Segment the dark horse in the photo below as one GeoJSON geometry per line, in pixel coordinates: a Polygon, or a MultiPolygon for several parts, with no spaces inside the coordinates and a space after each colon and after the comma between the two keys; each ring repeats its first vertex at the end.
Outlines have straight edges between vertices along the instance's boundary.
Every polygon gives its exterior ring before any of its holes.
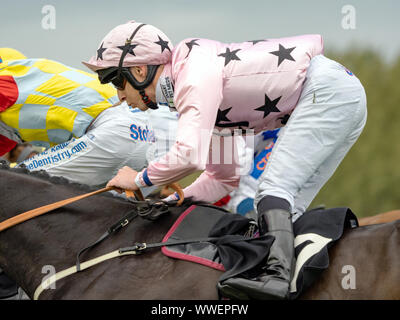
{"type": "MultiPolygon", "coordinates": [[[[49,266],[57,272],[73,266],[75,262],[76,253],[97,239],[106,229],[132,209],[132,202],[105,194],[91,197],[66,206],[6,230],[0,233],[0,267],[23,288],[31,298],[44,277],[48,276],[49,266]]],[[[55,289],[47,289],[40,295],[40,299],[218,299],[216,284],[222,272],[198,264],[169,258],[163,255],[159,249],[153,249],[142,255],[121,257],[109,260],[58,281],[55,289]]],[[[400,299],[400,220],[390,223],[356,228],[345,233],[340,241],[330,249],[330,266],[321,277],[301,298],[310,299],[400,299]],[[356,289],[345,289],[342,285],[345,274],[342,267],[353,266],[356,272],[356,289]]],[[[27,173],[25,169],[13,169],[3,166],[0,170],[0,221],[31,209],[91,191],[88,187],[71,183],[62,178],[51,178],[43,173],[27,173]]],[[[127,226],[84,255],[81,260],[85,261],[123,247],[131,246],[136,242],[159,242],[185,208],[172,207],[169,214],[164,215],[158,221],[149,221],[138,217],[127,226]]]]}

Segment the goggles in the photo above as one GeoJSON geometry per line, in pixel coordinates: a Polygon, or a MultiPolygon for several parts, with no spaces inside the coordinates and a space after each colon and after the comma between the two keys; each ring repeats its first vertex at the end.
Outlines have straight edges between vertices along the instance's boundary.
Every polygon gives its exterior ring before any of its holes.
{"type": "Polygon", "coordinates": [[[97,71],[98,76],[99,80],[102,84],[106,84],[111,82],[117,90],[124,90],[125,88],[126,82],[126,78],[123,74],[127,72],[128,74],[130,69],[126,68],[121,68],[122,70],[121,69],[120,71],[118,67],[109,67],[111,68],[102,69],[97,71]]]}

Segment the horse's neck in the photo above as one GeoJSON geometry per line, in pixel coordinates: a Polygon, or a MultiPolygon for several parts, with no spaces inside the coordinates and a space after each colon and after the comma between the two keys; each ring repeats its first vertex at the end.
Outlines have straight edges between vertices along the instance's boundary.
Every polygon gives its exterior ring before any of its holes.
{"type": "MultiPolygon", "coordinates": [[[[77,252],[95,241],[113,224],[120,219],[133,208],[132,203],[116,198],[98,195],[66,206],[26,222],[0,233],[0,266],[26,290],[33,292],[46,274],[43,268],[53,268],[57,272],[65,269],[74,265],[77,252]]],[[[35,179],[23,179],[14,177],[14,179],[9,179],[9,187],[0,186],[0,198],[2,205],[1,220],[25,211],[75,195],[82,194],[82,192],[72,190],[67,186],[53,185],[46,181],[42,182],[35,179]],[[21,193],[26,193],[26,199],[22,200],[21,193]],[[11,182],[16,182],[15,188],[11,182]]],[[[154,222],[146,221],[140,218],[136,218],[126,227],[100,245],[89,251],[82,257],[83,261],[112,251],[118,248],[129,246],[136,242],[159,242],[184,208],[171,210],[170,214],[154,222]]]]}

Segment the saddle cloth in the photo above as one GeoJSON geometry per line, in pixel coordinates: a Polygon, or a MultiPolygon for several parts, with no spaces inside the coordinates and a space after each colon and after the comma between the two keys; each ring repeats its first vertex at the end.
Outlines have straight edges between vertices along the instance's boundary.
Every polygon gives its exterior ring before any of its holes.
{"type": "MultiPolygon", "coordinates": [[[[216,243],[204,242],[162,247],[162,251],[166,256],[198,263],[219,270],[224,271],[219,280],[221,282],[231,277],[238,277],[253,278],[259,274],[268,256],[270,247],[275,237],[270,235],[259,238],[255,221],[240,215],[227,212],[217,207],[200,204],[191,206],[183,212],[165,236],[162,242],[199,238],[220,237],[216,243]],[[249,236],[255,238],[250,241],[246,240],[249,236]]],[[[296,266],[291,285],[291,299],[295,299],[312,285],[329,265],[328,249],[341,238],[344,230],[358,226],[357,218],[349,208],[333,208],[331,209],[315,209],[304,213],[293,225],[295,239],[294,243],[295,247],[296,266]]]]}

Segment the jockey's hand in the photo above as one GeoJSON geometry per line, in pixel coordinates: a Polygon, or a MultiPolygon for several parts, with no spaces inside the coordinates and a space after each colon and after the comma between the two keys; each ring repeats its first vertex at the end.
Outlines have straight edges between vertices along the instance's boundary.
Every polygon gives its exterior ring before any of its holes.
{"type": "Polygon", "coordinates": [[[139,189],[135,182],[135,179],[138,173],[138,172],[134,170],[127,166],[122,167],[124,168],[119,169],[118,174],[111,179],[107,184],[106,187],[110,187],[110,186],[118,188],[115,190],[119,193],[123,193],[126,190],[130,190],[135,191],[139,189]]]}

